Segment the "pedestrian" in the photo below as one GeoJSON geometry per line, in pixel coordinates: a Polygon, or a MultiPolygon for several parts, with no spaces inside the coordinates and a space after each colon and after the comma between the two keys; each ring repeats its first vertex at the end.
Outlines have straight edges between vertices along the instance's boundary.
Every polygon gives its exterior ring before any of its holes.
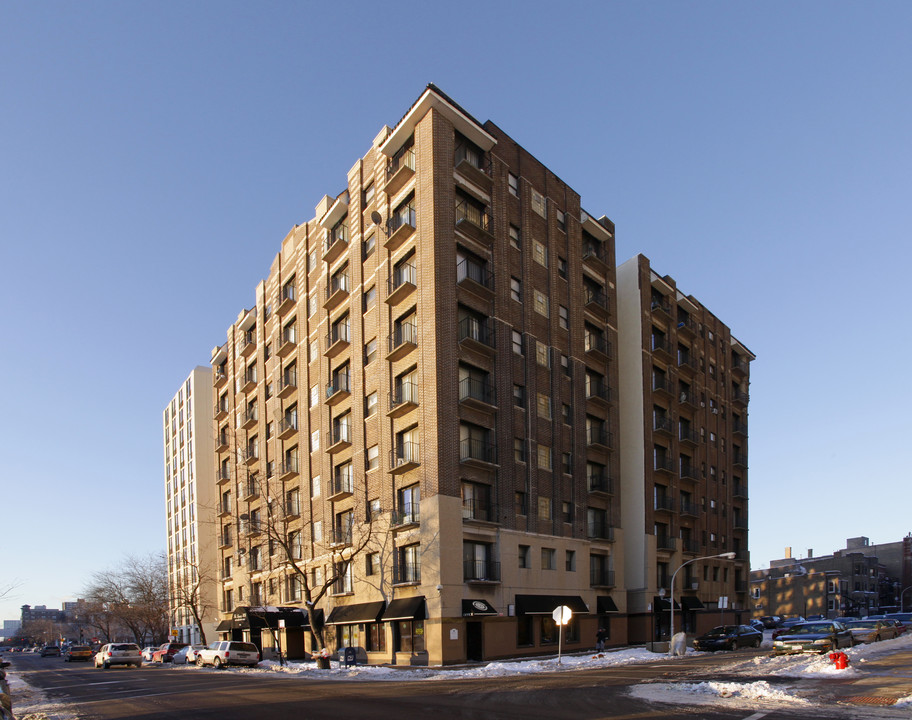
{"type": "Polygon", "coordinates": [[[607,638],[607,632],[603,627],[599,627],[599,628],[596,634],[596,651],[599,652],[603,651],[605,646],[605,642],[607,638]]]}

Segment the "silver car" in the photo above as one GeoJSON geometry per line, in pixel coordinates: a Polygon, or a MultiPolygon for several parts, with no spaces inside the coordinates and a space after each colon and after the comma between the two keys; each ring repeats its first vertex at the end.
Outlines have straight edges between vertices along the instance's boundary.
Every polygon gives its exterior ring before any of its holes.
{"type": "Polygon", "coordinates": [[[217,641],[210,644],[208,648],[198,651],[196,657],[196,666],[213,665],[216,669],[230,665],[243,665],[253,667],[259,663],[260,657],[258,649],[253,643],[237,641],[217,641]]]}
{"type": "Polygon", "coordinates": [[[97,668],[101,667],[106,670],[113,665],[132,665],[136,667],[141,667],[142,663],[142,655],[139,646],[133,643],[110,643],[102,646],[100,650],[94,655],[94,666],[97,668]]]}

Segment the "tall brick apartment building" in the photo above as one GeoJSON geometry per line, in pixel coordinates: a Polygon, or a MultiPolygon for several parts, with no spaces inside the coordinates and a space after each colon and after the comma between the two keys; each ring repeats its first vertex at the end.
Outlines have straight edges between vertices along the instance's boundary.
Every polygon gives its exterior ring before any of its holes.
{"type": "MultiPolygon", "coordinates": [[[[367,153],[350,168],[342,192],[321,200],[313,219],[290,230],[251,308],[242,312],[212,355],[221,555],[222,632],[273,643],[243,607],[305,607],[299,582],[263,523],[280,511],[295,561],[317,585],[354,552],[353,561],[318,606],[329,626],[329,646],[359,646],[370,662],[443,664],[551,651],[558,639],[550,611],[564,603],[575,612],[563,638],[566,648],[591,647],[599,625],[609,630],[611,645],[639,638],[641,626],[628,630],[628,607],[642,614],[660,579],[655,568],[732,548],[742,556],[692,595],[708,602],[722,592],[740,601],[740,577],[746,579],[746,520],[745,471],[736,469],[735,445],[746,447],[745,429],[733,426],[746,412],[730,383],[746,389],[748,352],[698,303],[663,285],[669,317],[656,316],[655,326],[691,349],[701,364],[691,372],[647,344],[646,329],[634,339],[643,366],[627,380],[619,361],[619,298],[613,222],[584,212],[578,195],[493,123],[480,123],[431,85],[394,128],[384,127],[367,153]],[[635,513],[659,486],[661,469],[643,465],[656,443],[725,474],[693,483],[687,504],[635,513]],[[676,397],[658,399],[650,368],[656,366],[718,403],[719,418],[676,397]],[[653,406],[664,403],[668,418],[690,419],[692,436],[658,439],[664,428],[652,428],[653,406]],[[626,439],[621,427],[626,392],[640,397],[639,440],[626,439]],[[642,454],[638,477],[624,477],[620,441],[642,454]],[[668,536],[690,529],[687,544],[672,549],[647,539],[662,531],[668,536]],[[703,502],[725,512],[693,518],[690,506],[703,502]],[[704,449],[703,427],[728,449],[704,449]],[[691,314],[692,322],[678,325],[678,307],[691,314]],[[709,323],[715,335],[705,339],[699,323],[709,323]],[[628,541],[642,547],[641,554],[624,550],[628,541]]],[[[285,610],[278,640],[293,654],[307,648],[296,614],[285,610]]],[[[631,313],[650,312],[652,277],[637,259],[641,289],[631,313]]],[[[666,487],[683,494],[689,480],[674,469],[666,487]]]]}

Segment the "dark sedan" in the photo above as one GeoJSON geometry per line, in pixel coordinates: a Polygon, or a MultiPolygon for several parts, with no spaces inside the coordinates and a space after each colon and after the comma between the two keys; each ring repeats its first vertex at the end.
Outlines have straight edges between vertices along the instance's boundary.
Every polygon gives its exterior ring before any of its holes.
{"type": "Polygon", "coordinates": [[[773,655],[809,652],[825,653],[844,647],[851,647],[855,644],[851,631],[840,623],[833,621],[823,621],[821,622],[807,622],[795,625],[785,633],[778,636],[774,641],[773,655]]]}
{"type": "Polygon", "coordinates": [[[759,648],[763,639],[763,633],[747,625],[723,625],[714,628],[705,634],[696,638],[693,642],[694,649],[703,651],[734,650],[740,647],[748,647],[759,648]]]}

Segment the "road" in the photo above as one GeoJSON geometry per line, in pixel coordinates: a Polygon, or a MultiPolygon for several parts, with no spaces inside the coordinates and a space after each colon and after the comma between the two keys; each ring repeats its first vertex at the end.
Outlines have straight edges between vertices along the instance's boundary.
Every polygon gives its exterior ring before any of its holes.
{"type": "MultiPolygon", "coordinates": [[[[354,719],[416,718],[484,720],[631,719],[699,718],[709,720],[778,720],[800,716],[794,711],[728,710],[717,706],[683,707],[647,703],[627,696],[629,686],[648,681],[696,681],[700,679],[720,679],[718,670],[732,658],[722,653],[679,661],[623,666],[605,669],[536,674],[502,678],[447,679],[445,673],[434,679],[398,681],[324,681],[279,674],[146,665],[141,669],[117,667],[104,671],[87,664],[67,664],[59,658],[42,658],[31,655],[6,656],[14,663],[10,669],[56,702],[64,703],[85,720],[114,720],[138,718],[145,720],[171,720],[176,716],[225,720],[354,719]]],[[[833,717],[821,711],[819,717],[833,717]]]]}

